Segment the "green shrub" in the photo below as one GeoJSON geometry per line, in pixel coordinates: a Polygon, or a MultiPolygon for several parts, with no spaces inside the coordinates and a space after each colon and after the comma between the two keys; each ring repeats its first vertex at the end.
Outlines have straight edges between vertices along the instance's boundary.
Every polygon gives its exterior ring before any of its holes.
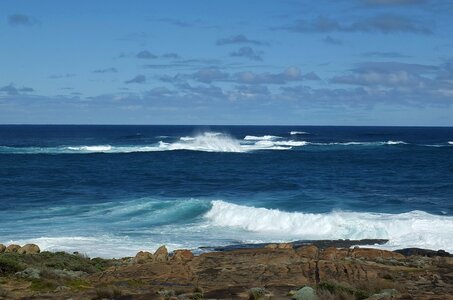
{"type": "Polygon", "coordinates": [[[17,259],[15,255],[1,255],[0,258],[0,275],[9,275],[23,270],[27,267],[18,260],[17,259]]]}
{"type": "Polygon", "coordinates": [[[100,287],[96,289],[96,298],[94,299],[116,299],[122,296],[122,291],[118,288],[114,286],[107,286],[103,287],[100,287]]]}
{"type": "Polygon", "coordinates": [[[263,297],[264,297],[267,292],[264,288],[260,288],[256,287],[255,288],[251,288],[248,293],[249,295],[249,300],[257,300],[263,297]]]}

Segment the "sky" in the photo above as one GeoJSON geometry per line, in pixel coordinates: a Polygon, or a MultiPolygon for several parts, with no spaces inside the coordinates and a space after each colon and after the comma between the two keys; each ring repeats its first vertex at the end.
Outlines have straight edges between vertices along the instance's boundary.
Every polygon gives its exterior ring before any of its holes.
{"type": "Polygon", "coordinates": [[[153,1],[89,0],[67,1],[0,0],[0,124],[123,124],[310,125],[453,126],[453,0],[355,0],[319,1],[273,0],[245,1],[179,0],[153,1]]]}

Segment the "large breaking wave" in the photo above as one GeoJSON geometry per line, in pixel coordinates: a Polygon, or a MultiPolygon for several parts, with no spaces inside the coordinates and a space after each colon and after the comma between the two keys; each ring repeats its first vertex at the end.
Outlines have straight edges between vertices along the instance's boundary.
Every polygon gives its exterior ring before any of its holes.
{"type": "Polygon", "coordinates": [[[432,215],[422,211],[414,211],[398,214],[335,211],[328,213],[320,213],[286,212],[274,209],[258,208],[234,204],[222,201],[213,201],[211,210],[205,214],[205,218],[217,226],[223,226],[237,228],[267,236],[277,236],[282,239],[293,240],[346,239],[386,239],[390,241],[382,247],[393,249],[407,247],[418,247],[432,249],[443,249],[453,253],[453,217],[432,215]]]}
{"type": "MultiPolygon", "coordinates": [[[[145,198],[131,201],[89,205],[88,207],[67,207],[53,208],[46,219],[54,224],[61,224],[60,235],[53,236],[45,235],[18,240],[2,241],[22,244],[31,242],[39,244],[43,250],[60,251],[79,251],[93,256],[114,257],[133,255],[141,249],[153,250],[165,243],[171,250],[183,247],[195,249],[201,246],[221,246],[236,243],[259,243],[303,240],[338,239],[389,239],[388,244],[372,246],[391,250],[411,247],[415,247],[453,252],[453,216],[434,215],[421,211],[414,211],[398,214],[336,211],[325,213],[288,212],[275,209],[260,208],[236,204],[220,200],[209,201],[196,199],[169,201],[145,198]],[[102,228],[106,223],[108,231],[102,230],[93,233],[90,228],[102,228]],[[88,226],[87,230],[80,230],[80,226],[88,226]],[[113,235],[111,231],[123,233],[113,235]]],[[[36,233],[46,231],[40,231],[39,211],[32,211],[22,220],[33,227],[36,233]]]]}

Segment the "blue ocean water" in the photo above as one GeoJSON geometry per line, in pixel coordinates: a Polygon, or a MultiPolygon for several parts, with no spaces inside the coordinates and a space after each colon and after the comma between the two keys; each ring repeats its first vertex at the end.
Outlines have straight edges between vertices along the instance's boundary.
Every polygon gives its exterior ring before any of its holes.
{"type": "Polygon", "coordinates": [[[92,256],[116,257],[130,255],[144,249],[152,250],[165,243],[169,248],[196,248],[200,246],[219,246],[228,244],[313,239],[346,239],[379,238],[390,239],[384,248],[420,247],[453,251],[453,128],[270,126],[44,126],[1,125],[0,130],[0,243],[16,243],[35,242],[45,249],[84,252],[92,256]]]}

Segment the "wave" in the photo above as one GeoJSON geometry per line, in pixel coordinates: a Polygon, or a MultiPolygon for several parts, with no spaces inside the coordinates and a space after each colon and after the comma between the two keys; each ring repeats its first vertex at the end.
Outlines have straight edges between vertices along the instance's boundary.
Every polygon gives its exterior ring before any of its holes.
{"type": "Polygon", "coordinates": [[[390,240],[384,247],[391,248],[418,247],[432,249],[443,249],[453,253],[453,217],[432,215],[421,211],[414,211],[398,214],[393,214],[337,211],[328,213],[318,213],[286,212],[274,209],[259,208],[239,205],[218,200],[212,202],[212,208],[205,214],[205,218],[214,226],[237,228],[248,232],[252,232],[267,236],[275,235],[282,239],[293,240],[346,239],[364,239],[369,238],[390,240]]]}
{"type": "Polygon", "coordinates": [[[256,136],[248,135],[244,137],[244,140],[256,141],[265,140],[271,140],[282,139],[282,137],[270,135],[258,136],[256,136]]]}
{"type": "Polygon", "coordinates": [[[195,249],[201,246],[223,246],[235,243],[262,243],[301,240],[340,239],[363,239],[367,238],[388,239],[389,243],[379,246],[372,246],[391,250],[409,247],[416,247],[453,252],[453,216],[433,215],[420,211],[415,211],[399,214],[337,211],[326,213],[287,212],[275,209],[269,209],[235,204],[220,200],[181,199],[169,200],[146,198],[132,200],[94,204],[61,206],[48,209],[33,209],[28,212],[18,211],[16,216],[11,216],[21,224],[8,234],[16,240],[4,240],[0,242],[23,244],[28,243],[37,243],[42,250],[57,251],[78,251],[92,256],[111,257],[133,256],[140,250],[154,250],[164,243],[171,250],[181,248],[195,249]],[[48,229],[50,225],[60,229],[52,236],[48,229]],[[32,233],[24,228],[34,228],[32,233]]]}
{"type": "Polygon", "coordinates": [[[442,144],[410,144],[404,141],[399,140],[377,141],[353,141],[337,142],[309,141],[286,139],[279,136],[269,135],[259,136],[247,135],[241,140],[224,133],[214,132],[206,132],[192,136],[174,137],[170,139],[162,139],[151,144],[139,145],[75,145],[51,147],[15,146],[0,146],[0,154],[76,154],[105,153],[119,153],[152,152],[182,150],[191,151],[240,153],[267,150],[290,150],[295,148],[307,146],[318,147],[322,146],[324,150],[331,149],[337,149],[333,146],[343,147],[348,146],[364,146],[368,147],[389,146],[399,146],[406,145],[430,147],[443,147],[453,145],[452,141],[442,144]]]}
{"type": "Polygon", "coordinates": [[[302,131],[292,131],[291,130],[290,135],[306,135],[310,134],[310,133],[302,131]]]}

